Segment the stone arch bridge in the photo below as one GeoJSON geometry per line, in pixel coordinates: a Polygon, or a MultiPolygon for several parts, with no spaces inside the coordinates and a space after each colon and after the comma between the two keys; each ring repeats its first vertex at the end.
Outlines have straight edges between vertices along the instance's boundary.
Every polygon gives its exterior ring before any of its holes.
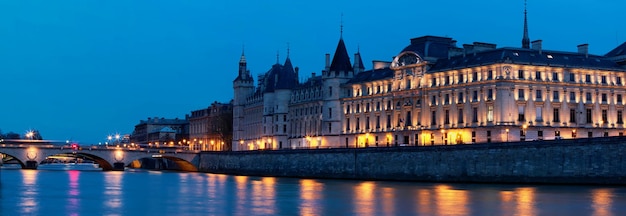
{"type": "Polygon", "coordinates": [[[20,165],[24,169],[36,169],[39,164],[49,156],[60,155],[70,155],[87,158],[94,161],[99,164],[103,171],[107,171],[114,170],[121,171],[132,162],[144,158],[155,158],[168,159],[174,162],[184,171],[198,171],[199,155],[197,151],[188,151],[173,149],[143,148],[127,148],[94,146],[90,147],[73,148],[65,146],[27,144],[0,144],[0,157],[5,156],[14,158],[20,165]]]}

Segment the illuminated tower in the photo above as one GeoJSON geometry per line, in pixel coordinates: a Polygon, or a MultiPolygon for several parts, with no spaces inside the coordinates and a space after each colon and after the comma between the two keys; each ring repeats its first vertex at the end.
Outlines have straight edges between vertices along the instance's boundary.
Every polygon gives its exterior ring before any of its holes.
{"type": "Polygon", "coordinates": [[[242,150],[240,144],[240,140],[244,140],[243,133],[243,125],[244,113],[243,109],[245,104],[246,98],[252,94],[254,90],[254,81],[250,74],[250,72],[247,68],[247,64],[245,56],[243,50],[239,63],[239,69],[237,78],[233,82],[234,95],[233,104],[233,137],[232,150],[242,150]]]}

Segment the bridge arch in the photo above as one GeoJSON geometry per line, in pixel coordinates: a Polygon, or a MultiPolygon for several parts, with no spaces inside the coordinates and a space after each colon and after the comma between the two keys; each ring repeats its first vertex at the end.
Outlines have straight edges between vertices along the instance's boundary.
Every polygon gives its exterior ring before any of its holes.
{"type": "Polygon", "coordinates": [[[132,157],[128,158],[127,162],[125,164],[126,167],[130,166],[134,161],[140,160],[145,158],[160,159],[166,159],[171,161],[175,163],[181,170],[181,171],[192,172],[197,172],[198,170],[197,166],[192,163],[192,162],[187,160],[180,157],[169,155],[139,155],[132,157]]]}
{"type": "Polygon", "coordinates": [[[0,154],[4,154],[1,156],[0,156],[2,160],[2,163],[4,163],[8,161],[13,160],[17,162],[23,170],[25,168],[25,164],[24,161],[20,160],[21,159],[13,155],[3,152],[0,151],[0,154]]]}

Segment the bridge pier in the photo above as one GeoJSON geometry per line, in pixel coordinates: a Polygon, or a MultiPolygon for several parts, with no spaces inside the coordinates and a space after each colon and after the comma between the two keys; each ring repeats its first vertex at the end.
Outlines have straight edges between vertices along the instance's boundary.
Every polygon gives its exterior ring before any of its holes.
{"type": "Polygon", "coordinates": [[[113,169],[111,170],[116,171],[124,171],[125,169],[125,163],[121,162],[115,162],[113,165],[113,169]]]}
{"type": "Polygon", "coordinates": [[[30,161],[26,161],[24,169],[28,169],[35,170],[37,169],[38,163],[37,161],[29,160],[30,161]]]}

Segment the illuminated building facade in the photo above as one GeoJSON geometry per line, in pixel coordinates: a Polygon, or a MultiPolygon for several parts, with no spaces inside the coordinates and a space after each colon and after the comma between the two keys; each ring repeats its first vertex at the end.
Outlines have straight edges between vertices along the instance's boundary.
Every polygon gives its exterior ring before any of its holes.
{"type": "Polygon", "coordinates": [[[578,45],[578,52],[543,50],[541,40],[530,41],[525,16],[522,48],[498,48],[495,44],[476,42],[458,47],[452,38],[432,36],[414,38],[391,62],[375,61],[373,69],[365,71],[358,52],[355,56],[355,65],[351,64],[343,40],[340,40],[331,63],[327,54],[325,68],[319,76],[314,75],[302,84],[297,82],[281,93],[265,91],[274,76],[274,65],[269,72],[259,77],[259,87],[254,87],[252,79],[245,68],[245,60],[242,55],[243,65],[234,84],[235,93],[233,146],[240,146],[234,150],[293,148],[342,147],[364,147],[440,145],[616,136],[622,136],[624,132],[624,98],[626,94],[626,42],[603,56],[588,53],[588,44],[578,45]]]}
{"type": "Polygon", "coordinates": [[[160,146],[167,145],[171,146],[175,145],[180,141],[188,139],[188,130],[189,124],[188,120],[175,118],[176,119],[169,119],[154,117],[156,118],[149,118],[146,120],[140,120],[140,123],[136,125],[132,135],[130,137],[130,142],[136,144],[147,144],[153,146],[160,146]]]}
{"type": "Polygon", "coordinates": [[[188,116],[189,124],[189,139],[182,140],[178,144],[188,146],[191,150],[214,151],[223,151],[228,149],[228,145],[225,145],[231,142],[232,131],[228,128],[232,128],[232,110],[233,106],[232,101],[228,103],[213,102],[208,108],[197,110],[191,112],[191,116],[188,116]]]}

